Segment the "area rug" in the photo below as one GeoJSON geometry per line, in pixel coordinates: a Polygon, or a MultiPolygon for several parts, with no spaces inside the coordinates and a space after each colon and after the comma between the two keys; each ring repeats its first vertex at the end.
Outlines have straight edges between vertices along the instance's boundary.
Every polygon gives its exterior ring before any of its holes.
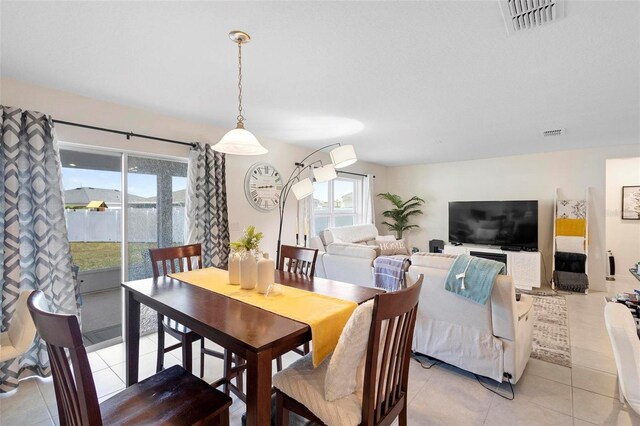
{"type": "Polygon", "coordinates": [[[537,296],[533,295],[533,301],[536,318],[534,324],[532,357],[540,360],[567,367],[571,367],[571,348],[568,321],[568,315],[566,303],[564,296],[537,296]]]}

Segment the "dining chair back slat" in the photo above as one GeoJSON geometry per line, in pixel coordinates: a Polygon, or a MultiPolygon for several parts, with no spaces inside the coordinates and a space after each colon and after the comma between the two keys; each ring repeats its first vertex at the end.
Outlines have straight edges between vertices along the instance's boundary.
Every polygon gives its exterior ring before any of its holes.
{"type": "Polygon", "coordinates": [[[186,270],[189,271],[193,270],[194,263],[197,264],[198,269],[202,268],[201,244],[193,244],[184,246],[161,248],[153,249],[149,249],[149,254],[151,259],[153,275],[154,278],[171,273],[181,272],[185,272],[185,262],[187,267],[186,270]],[[162,266],[162,273],[160,273],[159,262],[162,266]],[[193,262],[192,258],[197,258],[197,262],[193,262]]]}
{"type": "Polygon", "coordinates": [[[278,269],[280,270],[312,277],[315,273],[315,267],[318,253],[318,249],[313,249],[294,246],[282,245],[281,248],[280,259],[278,269]]]}
{"type": "Polygon", "coordinates": [[[363,393],[362,424],[376,424],[387,423],[387,417],[393,419],[405,409],[402,415],[406,417],[406,396],[411,345],[415,324],[419,294],[424,277],[420,276],[416,283],[399,292],[380,294],[376,296],[366,358],[365,377],[363,393]]]}

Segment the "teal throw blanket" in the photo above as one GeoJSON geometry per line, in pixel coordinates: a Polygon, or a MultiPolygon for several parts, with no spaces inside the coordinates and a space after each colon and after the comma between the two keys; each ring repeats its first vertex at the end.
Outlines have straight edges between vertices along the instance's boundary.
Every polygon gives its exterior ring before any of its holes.
{"type": "Polygon", "coordinates": [[[490,297],[494,283],[498,274],[504,273],[506,267],[503,263],[467,255],[459,255],[454,262],[447,276],[445,283],[445,289],[469,299],[480,304],[485,304],[490,297]]]}

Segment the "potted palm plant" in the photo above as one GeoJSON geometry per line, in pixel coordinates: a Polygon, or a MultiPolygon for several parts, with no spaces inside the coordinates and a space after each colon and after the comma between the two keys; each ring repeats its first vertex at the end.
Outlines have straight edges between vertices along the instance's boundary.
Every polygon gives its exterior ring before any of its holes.
{"type": "Polygon", "coordinates": [[[379,198],[387,200],[395,207],[381,213],[386,218],[390,219],[390,222],[384,221],[383,224],[387,226],[390,230],[395,232],[398,239],[402,239],[403,232],[410,229],[419,228],[419,226],[414,224],[409,224],[409,221],[412,216],[424,214],[419,208],[426,202],[422,198],[415,196],[412,197],[406,201],[403,201],[400,196],[388,192],[378,194],[379,198]]]}

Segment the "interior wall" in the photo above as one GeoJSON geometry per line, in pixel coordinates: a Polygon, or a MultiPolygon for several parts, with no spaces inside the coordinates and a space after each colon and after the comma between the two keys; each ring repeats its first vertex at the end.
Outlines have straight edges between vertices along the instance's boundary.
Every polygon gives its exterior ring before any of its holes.
{"type": "Polygon", "coordinates": [[[427,251],[429,239],[448,240],[448,201],[501,200],[539,200],[539,247],[544,259],[543,275],[549,283],[551,276],[552,241],[555,188],[561,188],[563,198],[583,198],[587,187],[591,188],[589,211],[589,230],[591,237],[588,263],[591,289],[606,290],[605,277],[605,201],[606,197],[605,180],[606,159],[611,158],[631,157],[640,155],[640,144],[611,147],[536,154],[478,160],[389,168],[387,176],[387,186],[403,197],[417,195],[425,199],[424,215],[417,217],[415,221],[421,228],[408,234],[409,244],[427,251]]]}
{"type": "Polygon", "coordinates": [[[640,261],[640,220],[625,220],[621,219],[622,195],[622,186],[640,186],[640,156],[631,158],[622,158],[610,159],[606,161],[606,249],[612,251],[616,262],[616,276],[625,276],[630,277],[628,269],[640,261]]]}
{"type": "MultiPolygon", "coordinates": [[[[205,123],[186,120],[55,90],[12,79],[2,78],[0,82],[0,104],[38,111],[51,115],[55,119],[76,122],[189,142],[193,141],[215,144],[227,130],[205,123]]],[[[262,156],[238,156],[228,155],[226,163],[228,204],[231,240],[239,239],[243,229],[254,224],[258,230],[264,232],[265,236],[261,248],[274,257],[277,241],[278,214],[277,210],[266,213],[260,212],[251,207],[244,196],[244,177],[249,166],[261,160],[273,164],[281,174],[288,176],[294,168],[294,162],[307,156],[313,150],[258,136],[264,146],[269,149],[269,153],[262,156]]],[[[124,136],[62,125],[56,125],[57,140],[66,142],[184,158],[188,156],[189,147],[138,138],[127,140],[124,136]]],[[[386,167],[359,161],[344,171],[375,174],[374,192],[386,192],[386,167]]],[[[295,243],[295,198],[292,194],[288,200],[283,229],[283,243],[295,243]]],[[[380,212],[383,204],[376,200],[376,212],[380,212]]],[[[229,125],[234,126],[232,110],[230,110],[229,125]]],[[[329,161],[329,154],[324,154],[323,160],[329,161]]],[[[340,141],[330,139],[326,144],[340,141]]]]}

